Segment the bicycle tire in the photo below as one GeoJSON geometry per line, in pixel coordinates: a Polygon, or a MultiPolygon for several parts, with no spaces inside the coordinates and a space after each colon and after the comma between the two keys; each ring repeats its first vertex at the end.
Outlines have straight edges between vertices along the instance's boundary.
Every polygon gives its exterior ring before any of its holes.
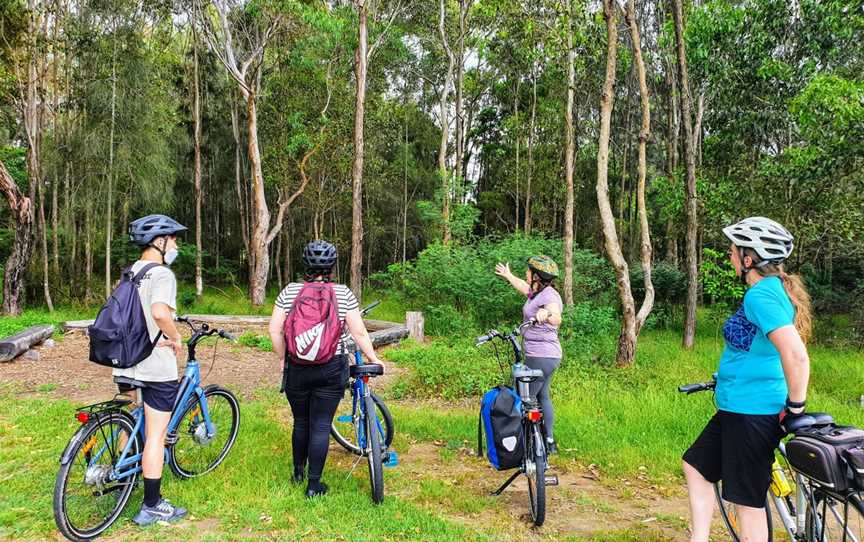
{"type": "Polygon", "coordinates": [[[546,494],[545,487],[546,455],[541,433],[536,423],[529,424],[530,431],[525,430],[526,440],[525,446],[526,454],[526,463],[523,467],[528,483],[529,500],[533,524],[538,527],[542,526],[545,521],[546,513],[546,494]],[[532,460],[533,466],[528,468],[527,460],[532,460]]]}
{"type": "MultiPolygon", "coordinates": [[[[56,478],[53,496],[53,509],[56,526],[62,535],[73,542],[80,542],[94,539],[110,527],[123,511],[135,487],[138,474],[134,473],[120,481],[115,482],[111,487],[119,487],[117,498],[112,504],[110,498],[104,501],[110,508],[95,524],[84,526],[70,518],[70,497],[68,490],[70,481],[74,479],[84,480],[84,476],[77,473],[71,474],[76,467],[84,467],[84,475],[95,465],[88,455],[90,450],[95,449],[100,435],[107,441],[106,434],[111,434],[113,440],[114,429],[105,430],[106,426],[116,424],[119,432],[125,432],[132,439],[131,456],[141,453],[142,448],[139,434],[134,432],[136,420],[124,410],[101,415],[81,427],[71,439],[67,449],[71,454],[70,459],[60,467],[56,478]],[[79,458],[87,461],[83,463],[78,459],[83,450],[84,457],[79,458]]],[[[113,468],[120,450],[109,446],[110,463],[104,466],[113,468]]],[[[114,489],[103,489],[97,498],[111,496],[115,493],[114,489]]],[[[83,483],[90,488],[84,492],[94,494],[92,489],[95,485],[83,483]]]]}
{"type": "Polygon", "coordinates": [[[214,438],[206,442],[200,433],[204,428],[203,419],[199,419],[200,412],[198,395],[193,395],[184,409],[176,430],[177,441],[168,447],[168,462],[173,472],[182,479],[190,479],[209,473],[222,463],[232,448],[239,430],[240,418],[239,403],[235,395],[228,390],[211,384],[203,392],[211,418],[216,430],[214,438]],[[228,437],[220,447],[209,448],[216,438],[220,437],[220,432],[228,437]],[[194,454],[204,458],[200,465],[191,465],[194,454]],[[225,430],[225,413],[230,414],[230,426],[225,430]],[[226,407],[222,407],[223,400],[226,407]]]}
{"type": "MultiPolygon", "coordinates": [[[[740,542],[737,513],[735,511],[734,504],[724,500],[722,497],[722,481],[713,484],[714,488],[715,496],[722,520],[733,542],[740,542]]],[[[773,542],[773,524],[770,504],[771,500],[770,490],[766,497],[765,507],[768,538],[768,542],[773,542]]]]}
{"type": "Polygon", "coordinates": [[[371,495],[373,503],[377,504],[381,504],[384,499],[383,462],[382,439],[376,423],[375,415],[370,416],[368,412],[374,412],[374,403],[371,397],[365,397],[366,411],[365,424],[367,452],[366,452],[370,481],[371,495]]]}
{"type": "Polygon", "coordinates": [[[813,542],[836,542],[847,541],[851,542],[864,540],[864,503],[862,503],[860,495],[855,494],[848,496],[848,507],[843,500],[818,490],[814,490],[813,500],[808,507],[805,531],[806,540],[813,542]],[[819,519],[818,523],[814,520],[814,512],[819,519]],[[844,522],[846,532],[844,537],[844,522]]]}
{"type": "MultiPolygon", "coordinates": [[[[337,409],[337,414],[331,424],[331,435],[344,449],[356,455],[363,455],[363,451],[360,446],[356,444],[356,431],[353,422],[338,422],[339,414],[337,409]]],[[[391,444],[394,436],[394,423],[390,412],[382,400],[372,392],[371,395],[376,407],[379,419],[383,422],[384,438],[384,447],[388,449],[391,444]]]]}

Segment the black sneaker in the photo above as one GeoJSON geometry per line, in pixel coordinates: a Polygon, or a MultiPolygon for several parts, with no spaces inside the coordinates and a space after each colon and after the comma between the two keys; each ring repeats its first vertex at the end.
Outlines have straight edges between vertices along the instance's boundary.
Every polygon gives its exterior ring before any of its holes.
{"type": "Polygon", "coordinates": [[[547,439],[546,443],[546,447],[547,455],[553,455],[558,454],[558,448],[557,443],[553,440],[549,440],[547,439]]]}
{"type": "Polygon", "coordinates": [[[155,506],[151,507],[142,504],[141,511],[132,519],[136,524],[143,527],[161,521],[171,522],[184,517],[187,513],[187,509],[174,506],[167,499],[161,499],[155,506]]]}
{"type": "Polygon", "coordinates": [[[315,488],[311,487],[307,484],[307,489],[305,495],[308,498],[312,498],[325,495],[328,491],[328,487],[325,483],[319,482],[315,488]]]}

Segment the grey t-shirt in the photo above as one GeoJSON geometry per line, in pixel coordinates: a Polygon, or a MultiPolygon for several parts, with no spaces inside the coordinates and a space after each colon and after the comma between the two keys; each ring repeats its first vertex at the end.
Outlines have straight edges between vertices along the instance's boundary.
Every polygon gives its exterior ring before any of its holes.
{"type": "MultiPolygon", "coordinates": [[[[167,266],[157,266],[148,271],[140,283],[138,291],[151,340],[155,340],[159,330],[152,313],[153,304],[162,303],[168,306],[174,314],[176,310],[176,298],[177,286],[176,279],[172,271],[167,266]]],[[[146,382],[157,382],[176,381],[178,377],[177,359],[172,348],[167,346],[156,346],[150,356],[129,369],[113,369],[113,376],[123,376],[146,382]]],[[[137,273],[151,262],[139,260],[133,264],[132,269],[133,273],[137,273]]]]}

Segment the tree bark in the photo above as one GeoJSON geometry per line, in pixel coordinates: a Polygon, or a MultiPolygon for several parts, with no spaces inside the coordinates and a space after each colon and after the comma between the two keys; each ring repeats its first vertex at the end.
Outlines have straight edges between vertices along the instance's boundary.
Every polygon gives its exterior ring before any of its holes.
{"type": "Polygon", "coordinates": [[[194,143],[194,189],[196,234],[195,232],[196,246],[195,279],[196,296],[200,299],[203,295],[202,255],[203,251],[202,240],[202,221],[201,148],[201,111],[199,81],[198,43],[197,32],[193,23],[193,95],[192,99],[194,143]]]}
{"type": "MultiPolygon", "coordinates": [[[[239,213],[241,234],[242,234],[243,245],[247,252],[247,258],[250,253],[249,227],[245,196],[244,195],[242,167],[242,147],[240,135],[240,130],[239,113],[236,100],[231,99],[231,112],[232,130],[235,146],[235,188],[239,213]]],[[[250,264],[250,274],[252,268],[250,264]]]]}
{"type": "Polygon", "coordinates": [[[681,119],[684,129],[684,147],[686,163],[686,202],[685,206],[687,219],[686,242],[687,275],[688,281],[685,322],[682,345],[688,349],[693,347],[695,338],[697,300],[698,302],[698,274],[697,251],[698,221],[698,203],[696,189],[695,143],[691,112],[692,106],[683,33],[684,33],[682,0],[673,0],[674,22],[678,67],[678,79],[681,104],[681,119]]]}
{"type": "Polygon", "coordinates": [[[352,246],[351,253],[350,286],[356,297],[360,300],[362,291],[363,235],[363,215],[362,188],[364,153],[364,123],[368,52],[368,46],[367,9],[366,0],[356,0],[358,11],[358,44],[355,54],[355,76],[356,82],[354,136],[354,159],[352,169],[352,246]]]}
{"type": "Polygon", "coordinates": [[[269,268],[269,258],[267,237],[270,221],[270,213],[266,200],[260,152],[258,141],[256,96],[254,92],[248,92],[246,96],[248,143],[248,152],[252,181],[252,198],[253,204],[251,242],[251,254],[254,258],[252,275],[250,279],[250,292],[251,302],[254,307],[264,306],[269,268]]]}
{"type": "Polygon", "coordinates": [[[531,213],[532,193],[532,186],[534,163],[534,154],[533,156],[536,119],[537,91],[537,82],[536,65],[532,63],[532,94],[531,111],[529,125],[528,146],[527,150],[528,154],[528,169],[526,177],[525,203],[524,222],[524,231],[526,235],[530,235],[532,230],[532,217],[531,213]]]}
{"type": "Polygon", "coordinates": [[[520,131],[518,126],[521,79],[521,75],[517,75],[516,80],[516,84],[513,101],[513,116],[516,122],[514,122],[515,142],[515,168],[513,172],[515,180],[515,210],[514,231],[519,233],[520,227],[520,202],[521,198],[520,189],[520,143],[521,145],[520,131]]]}
{"type": "Polygon", "coordinates": [[[111,293],[111,252],[113,228],[113,192],[114,170],[114,142],[116,122],[116,86],[117,82],[116,71],[116,35],[113,40],[112,59],[112,73],[111,116],[109,142],[109,158],[107,176],[108,185],[107,188],[108,192],[106,204],[107,208],[106,213],[106,233],[105,278],[105,297],[108,298],[111,293]]]}
{"type": "Polygon", "coordinates": [[[14,232],[14,239],[9,256],[6,261],[4,271],[2,312],[7,315],[14,316],[20,314],[25,301],[24,297],[26,290],[26,267],[32,252],[32,231],[34,218],[33,201],[22,193],[8,172],[4,164],[0,160],[0,190],[9,205],[11,213],[11,225],[14,232]]]}
{"type": "MultiPolygon", "coordinates": [[[[575,97],[575,52],[573,42],[572,32],[568,31],[566,36],[567,52],[567,101],[565,113],[565,167],[566,195],[564,229],[564,301],[566,305],[572,306],[574,302],[573,293],[573,254],[574,232],[574,165],[575,143],[573,114],[575,97]]],[[[571,2],[568,17],[568,30],[572,30],[573,10],[571,2]]]]}
{"type": "MultiPolygon", "coordinates": [[[[678,164],[679,114],[679,101],[677,97],[677,79],[675,75],[675,65],[670,59],[667,63],[666,78],[666,87],[668,92],[667,109],[666,160],[666,174],[671,184],[675,183],[678,164]]],[[[666,261],[676,266],[678,265],[677,235],[673,218],[668,216],[666,224],[666,261]]]]}
{"type": "Polygon", "coordinates": [[[450,88],[453,84],[455,58],[448,41],[445,24],[446,20],[446,0],[439,0],[439,15],[438,28],[441,41],[448,60],[448,65],[439,98],[439,116],[441,124],[441,136],[438,155],[438,167],[440,179],[442,186],[442,204],[443,244],[449,244],[451,237],[450,218],[451,180],[447,165],[447,156],[449,133],[448,104],[450,88]]]}
{"type": "Polygon", "coordinates": [[[617,33],[616,6],[613,0],[604,0],[603,6],[607,32],[607,51],[606,70],[600,108],[600,123],[597,160],[597,179],[596,192],[606,255],[614,267],[620,300],[622,305],[622,324],[617,347],[616,361],[619,366],[631,365],[635,358],[637,331],[634,299],[632,295],[628,266],[621,249],[609,196],[608,177],[609,143],[612,111],[614,104],[614,91],[617,55],[617,33]]]}
{"type": "Polygon", "coordinates": [[[39,211],[39,224],[41,243],[41,248],[43,279],[43,293],[45,302],[49,312],[53,312],[54,308],[50,290],[49,255],[48,250],[47,231],[45,213],[45,200],[44,196],[45,186],[41,181],[38,187],[39,211]]]}
{"type": "Polygon", "coordinates": [[[636,69],[638,78],[642,119],[639,135],[638,159],[637,210],[639,222],[642,266],[645,296],[636,316],[636,336],[640,333],[653,307],[655,294],[652,277],[652,246],[650,236],[646,198],[647,154],[647,142],[650,136],[650,100],[644,61],[642,55],[641,38],[637,21],[634,0],[628,0],[625,16],[627,20],[630,31],[636,69]]]}

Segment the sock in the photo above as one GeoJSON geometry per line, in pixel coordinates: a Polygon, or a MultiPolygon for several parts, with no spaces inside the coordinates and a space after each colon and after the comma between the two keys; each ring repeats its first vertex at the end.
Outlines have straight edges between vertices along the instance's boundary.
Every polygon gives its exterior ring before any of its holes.
{"type": "Polygon", "coordinates": [[[161,482],[161,477],[154,479],[144,478],[144,505],[150,507],[156,506],[161,498],[160,490],[161,482]]]}

